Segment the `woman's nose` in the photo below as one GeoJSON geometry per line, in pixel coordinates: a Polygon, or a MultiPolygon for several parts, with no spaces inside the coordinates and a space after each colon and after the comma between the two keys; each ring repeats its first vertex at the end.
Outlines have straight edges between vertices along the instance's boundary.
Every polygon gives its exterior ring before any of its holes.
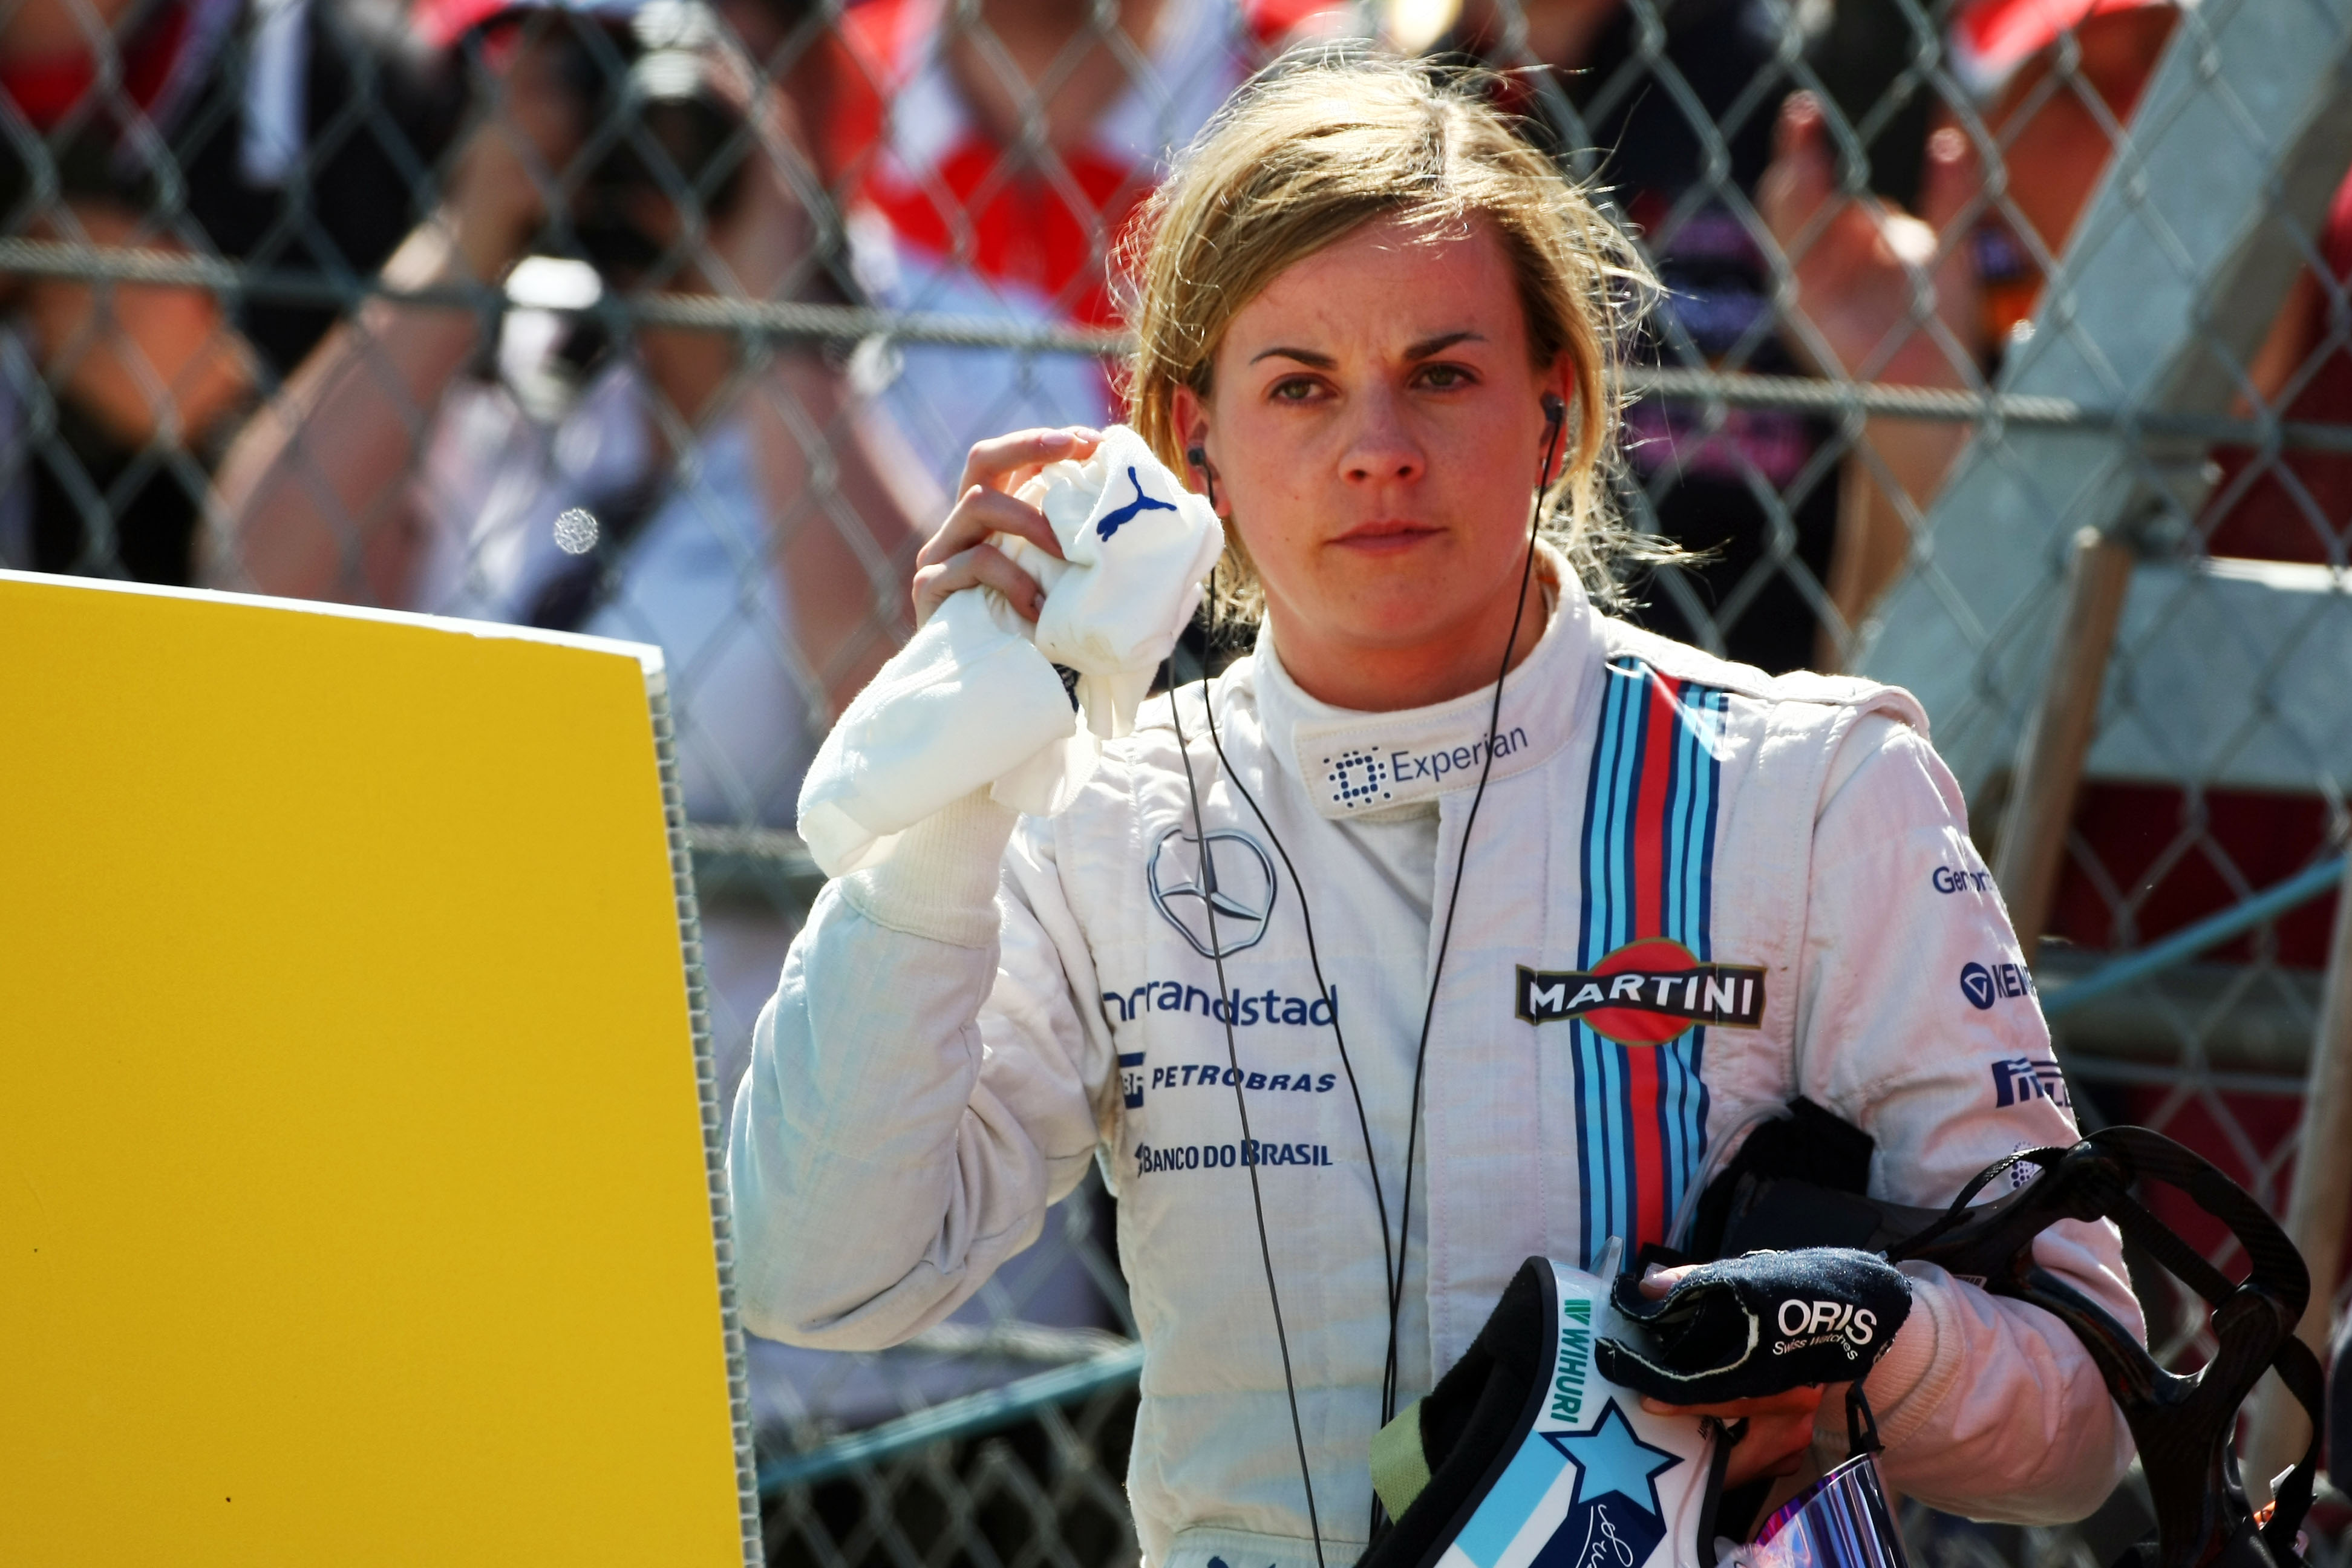
{"type": "Polygon", "coordinates": [[[1416,479],[1425,471],[1426,458],[1404,420],[1398,400],[1392,393],[1381,392],[1359,399],[1360,416],[1343,458],[1343,471],[1351,483],[1379,484],[1416,479]]]}

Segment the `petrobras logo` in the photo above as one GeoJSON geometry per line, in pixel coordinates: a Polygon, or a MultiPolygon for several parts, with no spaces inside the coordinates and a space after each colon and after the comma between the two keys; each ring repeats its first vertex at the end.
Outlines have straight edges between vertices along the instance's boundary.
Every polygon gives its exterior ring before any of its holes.
{"type": "Polygon", "coordinates": [[[2039,1059],[2022,1057],[1994,1061],[1990,1068],[1996,1092],[1997,1109],[2044,1098],[2071,1111],[2071,1094],[2061,1067],[2053,1059],[2039,1059]]]}
{"type": "Polygon", "coordinates": [[[1990,1010],[2000,1001],[2035,995],[2036,990],[2031,973],[2022,964],[2004,962],[1990,966],[1973,962],[1964,964],[1959,973],[1959,985],[1966,1001],[1979,1011],[1990,1010]]]}
{"type": "Polygon", "coordinates": [[[1871,1343],[1875,1334],[1875,1315],[1872,1310],[1847,1303],[1791,1298],[1781,1300],[1775,1313],[1775,1325],[1781,1337],[1772,1347],[1773,1355],[1789,1354],[1827,1342],[1833,1343],[1851,1360],[1858,1360],[1861,1351],[1871,1343]]]}
{"type": "Polygon", "coordinates": [[[1233,829],[1215,830],[1197,838],[1176,826],[1164,832],[1156,843],[1147,867],[1148,888],[1157,910],[1203,958],[1223,959],[1253,946],[1263,939],[1276,898],[1277,883],[1271,857],[1247,834],[1233,829]]]}
{"type": "Polygon", "coordinates": [[[1124,1104],[1130,1109],[1140,1108],[1144,1101],[1144,1088],[1142,1071],[1146,1059],[1146,1052],[1120,1053],[1118,1058],[1124,1104]]]}
{"type": "Polygon", "coordinates": [[[1483,734],[1461,743],[1418,747],[1349,747],[1320,759],[1332,803],[1350,811],[1405,798],[1421,798],[1471,779],[1487,764],[1489,750],[1496,761],[1513,756],[1530,744],[1523,726],[1490,737],[1483,734]]]}
{"type": "MultiPolygon", "coordinates": [[[[1213,1063],[1179,1063],[1150,1068],[1149,1085],[1150,1089],[1240,1088],[1251,1091],[1328,1093],[1336,1087],[1336,1073],[1270,1072],[1213,1063]]],[[[1145,1091],[1139,1087],[1129,1095],[1129,1105],[1140,1105],[1145,1091]]]]}
{"type": "Polygon", "coordinates": [[[1609,1039],[1633,1046],[1661,1044],[1701,1025],[1743,1028],[1759,1028],[1765,1003],[1765,970],[1759,966],[1701,961],[1682,944],[1662,937],[1628,943],[1600,959],[1589,971],[1547,972],[1517,967],[1516,1016],[1533,1025],[1574,1018],[1609,1039]]]}

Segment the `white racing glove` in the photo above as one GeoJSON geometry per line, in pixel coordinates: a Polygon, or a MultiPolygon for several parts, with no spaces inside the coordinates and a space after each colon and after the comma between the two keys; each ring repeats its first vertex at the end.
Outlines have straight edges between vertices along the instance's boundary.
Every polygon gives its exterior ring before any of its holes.
{"type": "Polygon", "coordinates": [[[1223,548],[1223,531],[1209,503],[1184,489],[1130,427],[1112,426],[1088,460],[1055,462],[1016,493],[1045,514],[1066,555],[1058,562],[1025,541],[998,534],[991,542],[1041,583],[1046,601],[1034,627],[992,587],[954,593],[855,699],[824,740],[803,781],[799,799],[798,831],[827,876],[839,876],[887,861],[899,834],[961,797],[985,787],[999,803],[1029,815],[1049,816],[1066,807],[1092,772],[1103,742],[1128,734],[1155,672],[1198,607],[1204,581],[1223,548]],[[1076,712],[1055,666],[1076,672],[1076,712]]]}

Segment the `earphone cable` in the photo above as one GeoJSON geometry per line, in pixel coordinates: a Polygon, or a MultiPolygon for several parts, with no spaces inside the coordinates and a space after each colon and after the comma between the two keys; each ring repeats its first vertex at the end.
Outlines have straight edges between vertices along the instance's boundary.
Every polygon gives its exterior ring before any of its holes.
{"type": "MultiPolygon", "coordinates": [[[[1557,398],[1547,396],[1548,429],[1517,606],[1495,685],[1486,754],[1465,826],[1415,1054],[1403,1184],[1394,1243],[1362,1095],[1339,1020],[1336,997],[1331,1002],[1332,1030],[1355,1104],[1381,1224],[1389,1318],[1383,1368],[1381,1426],[1393,1419],[1399,1373],[1398,1338],[1409,1236],[1411,1193],[1427,1049],[1471,837],[1492,769],[1504,686],[1522,627],[1540,529],[1540,512],[1563,432],[1564,412],[1557,398]]],[[[1324,1568],[1324,1554],[1296,1385],[1271,1255],[1232,1021],[1229,1010],[1224,1029],[1258,1233],[1318,1568],[1324,1568]]],[[[1267,835],[1297,891],[1312,971],[1320,993],[1328,997],[1304,883],[1262,806],[1235,773],[1223,751],[1205,659],[1200,687],[1208,733],[1221,769],[1267,835]]],[[[1185,770],[1203,880],[1213,894],[1214,870],[1194,772],[1181,721],[1171,658],[1163,678],[1170,689],[1171,722],[1185,770]]],[[[1202,900],[1220,994],[1233,1006],[1223,968],[1213,897],[1202,900]]],[[[1207,498],[1214,506],[1214,482],[1201,447],[1186,453],[1202,477],[1207,498]]],[[[1376,1534],[1384,1512],[1377,1494],[1371,1503],[1369,1530],[1376,1534]]],[[[1212,570],[1207,598],[1213,605],[1215,577],[1212,570]]]]}
{"type": "Polygon", "coordinates": [[[1418,1151],[1419,1115],[1424,1083],[1426,1055],[1473,830],[1492,771],[1503,691],[1524,619],[1539,537],[1544,492],[1549,489],[1564,425],[1564,415],[1552,414],[1536,494],[1536,516],[1531,520],[1518,600],[1495,684],[1486,752],[1477,785],[1465,816],[1455,868],[1431,978],[1415,1058],[1408,1120],[1408,1138],[1400,1209],[1399,1252],[1390,1296],[1390,1318],[1381,1421],[1383,1427],[1394,1417],[1399,1375],[1398,1333],[1409,1236],[1414,1160],[1418,1151]]]}
{"type": "Polygon", "coordinates": [[[1311,969],[1319,994],[1330,999],[1332,1034],[1352,1098],[1370,1176],[1383,1247],[1383,1279],[1391,1279],[1395,1272],[1388,1209],[1363,1097],[1339,1021],[1339,1006],[1322,971],[1306,887],[1279,837],[1259,803],[1223,753],[1212,702],[1207,700],[1205,674],[1202,679],[1204,709],[1209,736],[1223,773],[1265,832],[1297,892],[1311,969]]]}
{"type": "MultiPolygon", "coordinates": [[[[1239,1069],[1232,1011],[1234,1000],[1226,981],[1214,901],[1215,872],[1195,773],[1179,714],[1181,693],[1174,686],[1172,658],[1166,662],[1164,679],[1170,689],[1170,714],[1187,782],[1204,891],[1212,895],[1202,900],[1208,924],[1210,955],[1216,973],[1220,999],[1227,1010],[1223,1022],[1229,1073],[1240,1122],[1242,1163],[1248,1175],[1262,1259],[1275,1324],[1318,1568],[1327,1568],[1310,1468],[1304,1441],[1303,1426],[1265,1215],[1262,1189],[1248,1116],[1244,1079],[1239,1069]]],[[[1205,678],[1201,686],[1204,709],[1213,702],[1205,678]]],[[[1210,589],[1213,596],[1213,569],[1210,589]]]]}

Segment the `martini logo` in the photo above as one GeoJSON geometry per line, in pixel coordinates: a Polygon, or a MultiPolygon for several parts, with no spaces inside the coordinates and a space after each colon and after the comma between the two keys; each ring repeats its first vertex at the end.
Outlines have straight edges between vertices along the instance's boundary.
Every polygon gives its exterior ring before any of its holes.
{"type": "Polygon", "coordinates": [[[1765,997],[1765,971],[1759,966],[1702,962],[1677,942],[1649,937],[1616,949],[1586,971],[1547,972],[1517,967],[1516,1016],[1534,1025],[1575,1017],[1603,1037],[1625,1045],[1655,1045],[1673,1039],[1697,1024],[1752,1029],[1760,1026],[1765,997]]]}

